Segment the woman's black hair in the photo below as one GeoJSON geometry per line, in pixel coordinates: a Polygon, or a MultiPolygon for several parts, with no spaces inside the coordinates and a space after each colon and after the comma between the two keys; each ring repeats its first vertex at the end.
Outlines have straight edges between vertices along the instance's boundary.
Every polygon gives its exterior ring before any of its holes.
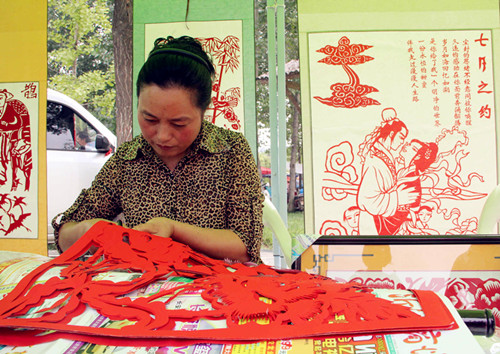
{"type": "Polygon", "coordinates": [[[426,143],[420,141],[416,139],[413,139],[412,142],[418,142],[421,146],[416,153],[411,162],[414,164],[418,172],[422,172],[426,170],[431,164],[435,162],[437,156],[438,148],[437,144],[432,142],[426,143]]]}
{"type": "Polygon", "coordinates": [[[195,100],[194,104],[203,111],[207,109],[211,101],[212,86],[215,70],[211,60],[198,40],[188,36],[184,36],[177,38],[170,37],[164,38],[159,38],[155,40],[154,48],[150,53],[148,58],[141,69],[138,76],[136,85],[138,97],[143,86],[154,84],[163,88],[180,87],[188,90],[194,93],[195,100]]]}

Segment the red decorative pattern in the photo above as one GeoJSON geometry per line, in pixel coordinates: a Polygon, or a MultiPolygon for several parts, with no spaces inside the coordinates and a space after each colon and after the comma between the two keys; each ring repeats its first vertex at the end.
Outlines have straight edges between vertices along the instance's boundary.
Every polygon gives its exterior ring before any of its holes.
{"type": "Polygon", "coordinates": [[[372,47],[368,45],[354,44],[350,44],[350,40],[345,36],[338,40],[338,46],[327,45],[316,51],[328,55],[317,62],[329,65],[340,65],[346,73],[349,79],[349,83],[335,83],[330,86],[332,93],[330,97],[323,98],[316,95],[314,98],[323,104],[335,107],[348,108],[354,108],[380,104],[377,100],[367,97],[367,94],[378,91],[375,87],[361,84],[358,76],[351,66],[365,63],[374,59],[369,56],[359,54],[372,47]]]}
{"type": "Polygon", "coordinates": [[[229,124],[228,128],[238,131],[241,130],[241,122],[235,111],[241,100],[241,87],[232,87],[223,90],[223,76],[229,72],[233,73],[240,67],[240,51],[239,38],[229,35],[223,39],[215,37],[205,38],[196,38],[201,42],[203,49],[209,53],[213,59],[216,67],[216,73],[215,82],[212,89],[214,93],[212,100],[212,105],[208,108],[206,113],[212,111],[211,116],[206,115],[205,118],[215,124],[220,118],[224,118],[229,124]]]}
{"type": "Polygon", "coordinates": [[[281,271],[265,265],[253,266],[230,264],[204,256],[175,241],[124,228],[105,222],[99,222],[67,251],[57,258],[40,266],[23,279],[16,288],[0,301],[0,343],[12,345],[34,344],[58,338],[67,338],[106,344],[127,343],[127,339],[136,338],[135,345],[168,344],[179,340],[207,342],[271,340],[329,335],[443,329],[457,328],[453,318],[439,298],[433,292],[417,291],[408,294],[417,298],[425,316],[415,313],[405,306],[375,296],[371,289],[352,283],[339,283],[327,278],[296,271],[281,271]],[[69,322],[84,312],[87,306],[112,320],[129,320],[134,324],[120,328],[98,328],[73,325],[69,322]],[[193,282],[162,290],[150,297],[127,297],[131,292],[172,275],[193,278],[193,282]],[[202,298],[211,304],[212,308],[195,311],[167,308],[178,296],[199,291],[202,298]],[[226,328],[191,331],[174,330],[175,323],[188,323],[202,319],[226,321],[226,328]],[[135,272],[138,276],[129,281],[98,280],[98,276],[109,271],[135,272]],[[63,267],[59,277],[52,277],[43,284],[33,285],[47,270],[58,265],[63,267]],[[78,259],[92,247],[97,247],[95,254],[83,262],[78,259]],[[41,306],[42,310],[26,318],[32,308],[41,306]],[[34,337],[45,330],[54,330],[50,334],[34,337]],[[19,333],[11,328],[31,329],[19,333]]]}

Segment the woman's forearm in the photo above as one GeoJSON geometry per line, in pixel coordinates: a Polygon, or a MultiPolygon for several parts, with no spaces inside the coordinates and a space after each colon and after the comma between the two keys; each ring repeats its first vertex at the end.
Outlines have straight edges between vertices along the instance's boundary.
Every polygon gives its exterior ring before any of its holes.
{"type": "MultiPolygon", "coordinates": [[[[228,259],[240,262],[246,262],[250,260],[246,246],[236,233],[230,230],[203,228],[165,218],[153,218],[149,222],[134,227],[134,229],[165,237],[170,237],[176,241],[187,245],[197,251],[217,259],[228,259]]],[[[94,224],[104,219],[92,219],[79,222],[68,222],[62,225],[59,231],[59,236],[58,240],[60,248],[64,251],[70,247],[91,228],[94,224]]]]}
{"type": "Polygon", "coordinates": [[[76,222],[67,222],[60,227],[59,231],[58,244],[62,251],[66,251],[72,245],[84,234],[80,232],[81,227],[80,223],[76,222]]]}
{"type": "Polygon", "coordinates": [[[175,222],[172,238],[177,241],[188,245],[192,248],[213,258],[220,259],[228,259],[241,262],[246,262],[250,260],[246,246],[237,234],[230,230],[203,228],[184,223],[175,222]]]}

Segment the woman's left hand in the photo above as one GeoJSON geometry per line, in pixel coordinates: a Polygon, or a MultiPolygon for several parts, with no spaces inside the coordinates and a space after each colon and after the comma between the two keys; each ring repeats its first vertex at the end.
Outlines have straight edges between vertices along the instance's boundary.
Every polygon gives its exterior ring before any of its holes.
{"type": "Polygon", "coordinates": [[[174,230],[174,224],[177,222],[169,218],[161,217],[157,217],[151,219],[145,223],[137,225],[132,229],[144,232],[163,237],[172,237],[174,230]]]}
{"type": "Polygon", "coordinates": [[[220,259],[229,259],[241,262],[246,262],[250,260],[246,246],[236,233],[231,230],[204,228],[163,217],[156,217],[142,224],[137,225],[133,229],[162,237],[171,238],[176,241],[187,245],[196,251],[201,252],[213,258],[220,259]]]}

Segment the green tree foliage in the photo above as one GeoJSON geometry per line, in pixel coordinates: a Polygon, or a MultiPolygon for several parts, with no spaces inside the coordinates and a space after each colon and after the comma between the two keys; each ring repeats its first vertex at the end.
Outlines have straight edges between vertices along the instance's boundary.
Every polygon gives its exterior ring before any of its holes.
{"type": "MultiPolygon", "coordinates": [[[[286,109],[287,129],[286,137],[288,146],[287,153],[287,159],[290,163],[289,175],[292,182],[296,177],[296,165],[301,162],[302,141],[301,130],[300,85],[298,72],[291,63],[297,64],[299,55],[298,46],[298,9],[296,0],[285,0],[285,60],[287,64],[286,73],[286,93],[287,105],[286,109]]],[[[268,72],[274,72],[275,68],[268,68],[267,8],[268,0],[255,0],[255,13],[256,69],[257,74],[256,91],[257,120],[259,129],[269,129],[270,122],[269,117],[269,99],[268,72]]],[[[296,184],[290,183],[288,190],[288,211],[296,210],[296,184]]],[[[267,167],[266,162],[270,159],[264,159],[265,153],[260,152],[258,162],[267,167]]]]}
{"type": "Polygon", "coordinates": [[[64,93],[76,100],[84,106],[113,131],[115,130],[115,84],[111,20],[113,12],[113,0],[48,0],[48,75],[49,87],[64,93]]]}
{"type": "MultiPolygon", "coordinates": [[[[256,82],[256,99],[257,119],[261,126],[269,128],[269,108],[268,104],[269,98],[269,90],[267,78],[268,72],[268,49],[267,26],[267,0],[255,0],[254,4],[255,32],[255,60],[257,81],[256,82]]],[[[296,0],[285,0],[285,61],[288,62],[298,59],[299,54],[298,41],[298,17],[297,4],[296,0]]],[[[293,129],[291,119],[296,112],[296,106],[287,99],[287,113],[288,129],[287,136],[288,144],[292,144],[291,137],[293,129]]],[[[297,86],[299,83],[298,74],[293,77],[288,77],[287,81],[295,81],[297,86]]],[[[297,91],[287,83],[289,89],[297,91]]]]}
{"type": "MultiPolygon", "coordinates": [[[[266,0],[255,0],[254,5],[255,33],[255,58],[256,74],[257,78],[268,73],[267,41],[267,25],[266,0]]],[[[256,80],[256,101],[257,121],[262,124],[263,127],[269,127],[268,85],[268,81],[256,80]]]]}

